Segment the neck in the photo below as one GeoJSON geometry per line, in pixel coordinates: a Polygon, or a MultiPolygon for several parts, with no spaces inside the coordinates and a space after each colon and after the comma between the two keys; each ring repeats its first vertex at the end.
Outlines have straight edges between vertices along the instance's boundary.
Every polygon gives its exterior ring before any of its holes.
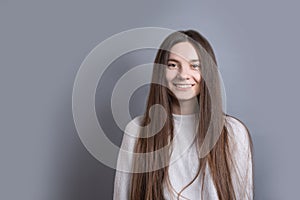
{"type": "Polygon", "coordinates": [[[195,98],[188,100],[179,100],[179,105],[174,105],[172,106],[174,115],[175,114],[184,115],[193,114],[197,112],[199,112],[199,106],[197,98],[195,96],[195,98]]]}

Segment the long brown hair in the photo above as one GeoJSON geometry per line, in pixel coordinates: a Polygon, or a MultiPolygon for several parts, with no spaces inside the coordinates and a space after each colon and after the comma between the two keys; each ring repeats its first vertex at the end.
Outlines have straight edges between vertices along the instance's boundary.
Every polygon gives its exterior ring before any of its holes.
{"type": "MultiPolygon", "coordinates": [[[[163,127],[155,135],[145,138],[138,138],[135,148],[135,153],[145,153],[154,152],[169,145],[174,136],[173,130],[174,128],[172,112],[172,105],[179,103],[174,94],[168,88],[164,86],[165,81],[165,67],[162,66],[167,64],[171,47],[180,42],[190,42],[197,51],[200,59],[200,65],[201,75],[207,78],[200,80],[200,93],[197,97],[199,104],[199,115],[199,123],[197,131],[197,144],[200,151],[205,139],[208,134],[212,135],[207,147],[212,147],[207,154],[199,155],[199,166],[197,174],[192,181],[181,190],[178,194],[178,198],[184,189],[185,189],[195,181],[199,175],[202,181],[201,194],[203,194],[205,187],[204,183],[206,172],[205,167],[209,166],[211,176],[218,195],[219,199],[223,200],[236,199],[236,191],[234,191],[233,182],[231,175],[230,167],[234,167],[229,149],[229,145],[228,126],[226,126],[226,114],[224,114],[222,107],[222,99],[220,85],[220,79],[213,66],[217,66],[216,57],[210,44],[204,37],[194,30],[188,30],[175,32],[168,36],[161,45],[157,53],[154,64],[151,84],[145,113],[142,119],[141,125],[148,128],[141,130],[140,135],[148,135],[159,126],[163,127]],[[159,109],[151,109],[158,104],[163,106],[165,113],[159,109]],[[166,121],[163,119],[166,112],[167,116],[166,121]],[[217,138],[214,143],[212,138],[217,138]],[[213,106],[214,112],[210,111],[213,106]],[[217,130],[220,130],[218,135],[217,130]]],[[[149,156],[142,161],[135,158],[133,164],[134,169],[137,173],[132,173],[130,196],[130,200],[163,200],[163,183],[167,184],[169,191],[171,187],[168,175],[168,165],[165,166],[161,163],[169,163],[170,159],[169,151],[165,151],[165,153],[157,155],[149,156]],[[149,169],[154,166],[154,170],[149,169]]]]}

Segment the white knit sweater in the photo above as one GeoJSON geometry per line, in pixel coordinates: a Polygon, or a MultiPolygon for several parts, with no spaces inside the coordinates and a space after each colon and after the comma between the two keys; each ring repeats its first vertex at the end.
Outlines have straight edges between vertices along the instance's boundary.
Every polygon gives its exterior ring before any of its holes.
{"type": "MultiPolygon", "coordinates": [[[[175,191],[171,192],[167,189],[166,185],[164,185],[164,196],[166,200],[177,199],[177,193],[195,177],[199,164],[197,153],[195,140],[193,140],[195,136],[195,127],[198,115],[193,114],[187,115],[179,115],[173,114],[174,122],[174,131],[173,150],[169,167],[169,176],[170,182],[175,191]]],[[[233,186],[236,192],[237,199],[253,199],[252,164],[252,156],[250,150],[250,141],[245,126],[235,118],[227,116],[226,121],[231,126],[233,131],[229,131],[229,143],[233,158],[237,171],[232,171],[233,186]],[[238,187],[238,179],[243,187],[238,187]]],[[[131,173],[117,170],[115,175],[114,192],[113,200],[127,200],[129,195],[131,173]]],[[[139,131],[135,126],[132,126],[132,122],[139,124],[142,118],[139,116],[134,119],[126,127],[125,132],[130,134],[124,134],[121,146],[121,148],[129,152],[133,152],[136,141],[139,131]]],[[[197,200],[201,199],[201,188],[202,182],[200,176],[187,188],[181,193],[180,199],[186,199],[197,200]]],[[[218,198],[216,190],[210,175],[210,171],[208,165],[206,167],[206,174],[204,184],[205,188],[203,196],[204,200],[208,199],[217,200],[218,198]]],[[[133,157],[127,154],[119,154],[117,166],[118,165],[119,170],[121,168],[127,171],[131,169],[133,157]]]]}

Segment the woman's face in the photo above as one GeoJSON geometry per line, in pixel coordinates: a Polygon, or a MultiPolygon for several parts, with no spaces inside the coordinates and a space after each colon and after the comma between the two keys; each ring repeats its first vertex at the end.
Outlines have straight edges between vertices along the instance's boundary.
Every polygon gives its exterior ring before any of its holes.
{"type": "Polygon", "coordinates": [[[193,45],[188,42],[181,42],[174,45],[170,50],[170,54],[168,60],[166,71],[166,78],[168,87],[175,95],[179,101],[190,100],[197,96],[200,92],[200,82],[201,78],[200,65],[200,61],[197,53],[193,45]]]}

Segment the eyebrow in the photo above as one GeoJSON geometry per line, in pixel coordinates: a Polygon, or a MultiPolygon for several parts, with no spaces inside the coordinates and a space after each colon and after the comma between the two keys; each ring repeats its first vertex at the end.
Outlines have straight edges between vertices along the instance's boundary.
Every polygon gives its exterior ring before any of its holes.
{"type": "MultiPolygon", "coordinates": [[[[193,59],[188,62],[200,62],[200,60],[198,59],[193,59]]],[[[168,59],[168,61],[171,61],[179,63],[179,61],[175,59],[168,59]]]]}

